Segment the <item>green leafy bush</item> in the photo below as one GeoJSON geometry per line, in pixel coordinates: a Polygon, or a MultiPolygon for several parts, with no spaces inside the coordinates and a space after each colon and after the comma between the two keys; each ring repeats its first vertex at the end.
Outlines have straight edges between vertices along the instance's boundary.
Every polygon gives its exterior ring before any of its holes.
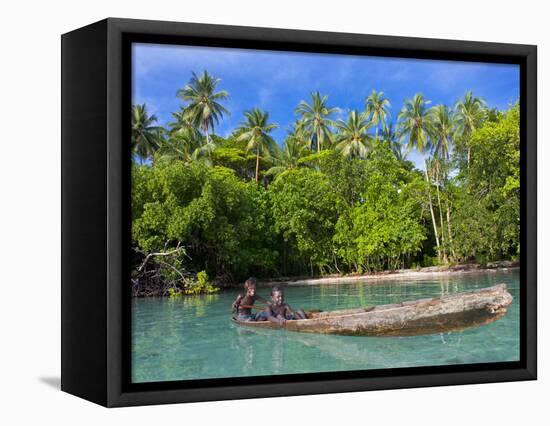
{"type": "Polygon", "coordinates": [[[186,295],[187,294],[195,295],[200,294],[211,294],[219,291],[219,288],[213,286],[213,284],[209,281],[209,277],[205,271],[202,271],[197,274],[196,280],[188,280],[184,291],[186,295]]]}

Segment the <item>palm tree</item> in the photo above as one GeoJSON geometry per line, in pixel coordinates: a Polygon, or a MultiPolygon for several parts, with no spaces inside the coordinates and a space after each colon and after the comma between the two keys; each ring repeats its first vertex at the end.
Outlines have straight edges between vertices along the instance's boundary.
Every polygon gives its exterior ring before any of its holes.
{"type": "Polygon", "coordinates": [[[318,92],[311,93],[312,99],[311,105],[304,101],[300,102],[296,109],[296,113],[300,115],[301,117],[304,128],[311,136],[311,142],[315,141],[317,152],[320,152],[323,144],[327,139],[330,143],[331,137],[331,127],[334,123],[328,118],[339,110],[336,108],[327,107],[328,96],[323,96],[318,92]]]}
{"type": "Polygon", "coordinates": [[[262,152],[267,156],[276,149],[276,143],[269,134],[273,130],[279,126],[274,123],[268,123],[269,116],[268,112],[262,112],[259,108],[255,108],[245,112],[245,117],[246,119],[237,130],[237,131],[241,133],[237,140],[242,140],[247,141],[246,151],[255,150],[256,152],[256,164],[255,179],[257,183],[259,180],[259,164],[260,156],[262,152]]]}
{"type": "Polygon", "coordinates": [[[434,154],[442,159],[447,160],[449,159],[449,155],[453,133],[455,131],[456,123],[456,119],[452,112],[447,106],[441,104],[431,108],[430,111],[433,130],[433,144],[434,154]]]}
{"type": "Polygon", "coordinates": [[[467,148],[467,165],[469,169],[471,155],[471,136],[474,130],[479,127],[486,114],[486,103],[482,98],[474,97],[472,91],[468,91],[466,94],[464,99],[457,102],[455,106],[456,122],[456,130],[457,134],[466,140],[467,148]]]}
{"type": "Polygon", "coordinates": [[[158,149],[157,154],[162,158],[170,161],[177,160],[187,162],[196,161],[201,159],[208,164],[210,163],[210,155],[216,146],[213,142],[206,143],[203,136],[193,128],[184,128],[172,133],[168,139],[158,149]]]}
{"type": "MultiPolygon", "coordinates": [[[[443,218],[440,195],[441,180],[446,181],[448,176],[449,156],[452,140],[453,133],[456,126],[456,120],[455,116],[447,106],[440,104],[430,109],[433,127],[433,158],[431,167],[436,186],[440,218],[441,235],[443,244],[445,245],[443,218]]],[[[449,241],[452,251],[452,241],[450,212],[448,200],[445,201],[446,206],[447,229],[449,241]]]]}
{"type": "Polygon", "coordinates": [[[146,159],[151,158],[156,150],[158,149],[159,143],[163,133],[161,127],[152,125],[157,121],[157,116],[148,114],[146,105],[145,103],[141,105],[132,105],[132,130],[131,135],[132,149],[140,159],[141,162],[146,159]]]}
{"type": "MultiPolygon", "coordinates": [[[[426,161],[425,154],[430,149],[430,136],[434,131],[431,119],[431,115],[426,106],[429,102],[425,100],[423,94],[416,94],[413,98],[406,100],[404,105],[398,116],[402,137],[408,136],[408,144],[407,142],[408,151],[415,148],[421,156],[424,167],[424,172],[426,183],[430,185],[430,179],[428,173],[428,166],[426,161]]],[[[429,205],[436,243],[438,256],[441,259],[440,245],[438,232],[434,212],[430,189],[428,187],[428,197],[429,205]]]]}
{"type": "Polygon", "coordinates": [[[277,149],[274,157],[276,165],[270,168],[266,173],[266,175],[272,175],[277,176],[285,171],[295,169],[303,165],[300,161],[304,156],[311,152],[308,146],[304,144],[300,138],[295,136],[292,132],[286,139],[282,149],[278,148],[277,149]]]}
{"type": "Polygon", "coordinates": [[[404,146],[400,139],[398,134],[393,127],[393,123],[389,123],[388,125],[383,127],[381,135],[381,140],[389,145],[396,158],[400,161],[405,161],[407,153],[403,151],[404,146]]]}
{"type": "Polygon", "coordinates": [[[366,114],[354,110],[350,112],[347,121],[339,120],[334,124],[338,131],[336,138],[336,150],[342,153],[344,156],[365,158],[372,148],[373,139],[366,131],[373,125],[372,121],[368,120],[366,114]]]}
{"type": "Polygon", "coordinates": [[[380,124],[383,130],[386,126],[386,118],[390,115],[389,110],[391,105],[388,99],[383,97],[383,92],[378,92],[374,89],[371,94],[366,98],[365,105],[365,112],[370,118],[373,123],[376,127],[376,139],[378,139],[378,130],[380,124]]]}
{"type": "Polygon", "coordinates": [[[302,121],[297,121],[291,126],[288,138],[293,139],[293,143],[295,143],[307,149],[311,148],[311,139],[308,135],[307,128],[306,124],[302,121]]]}
{"type": "Polygon", "coordinates": [[[451,228],[451,221],[449,199],[447,196],[444,200],[446,215],[447,234],[445,234],[445,230],[443,218],[443,211],[441,197],[441,189],[442,181],[447,183],[447,179],[449,163],[440,156],[434,152],[432,158],[428,160],[428,166],[436,187],[437,201],[439,210],[440,232],[443,247],[441,250],[444,262],[447,262],[447,247],[455,258],[456,256],[454,249],[451,228]],[[447,246],[446,242],[447,237],[449,243],[447,246]]]}
{"type": "Polygon", "coordinates": [[[205,70],[202,75],[198,76],[193,72],[190,82],[184,88],[177,91],[177,96],[190,103],[185,108],[186,114],[185,118],[190,120],[194,125],[202,130],[205,134],[207,143],[210,143],[209,130],[214,131],[214,122],[217,126],[224,114],[229,114],[229,112],[219,101],[228,99],[229,95],[225,90],[215,92],[217,84],[220,82],[220,78],[214,78],[205,70]]]}
{"type": "Polygon", "coordinates": [[[176,134],[181,132],[185,132],[188,129],[192,129],[198,132],[198,129],[194,125],[191,119],[189,111],[188,112],[186,108],[182,107],[179,112],[172,112],[173,121],[169,122],[168,125],[170,128],[170,134],[176,134]]]}

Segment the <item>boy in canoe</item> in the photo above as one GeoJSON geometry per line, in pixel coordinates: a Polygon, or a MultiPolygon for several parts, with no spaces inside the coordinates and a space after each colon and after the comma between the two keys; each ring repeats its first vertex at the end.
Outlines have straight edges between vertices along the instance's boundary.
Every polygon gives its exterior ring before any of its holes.
{"type": "Polygon", "coordinates": [[[237,315],[236,319],[239,321],[252,321],[256,320],[257,315],[252,313],[252,309],[254,304],[257,300],[263,303],[267,304],[268,302],[266,299],[256,294],[256,290],[257,282],[254,277],[250,277],[250,278],[246,280],[244,286],[245,294],[239,294],[236,299],[232,305],[233,309],[237,311],[237,315]]]}
{"type": "Polygon", "coordinates": [[[305,312],[301,309],[294,311],[288,304],[284,302],[284,293],[282,288],[274,287],[271,292],[271,302],[261,314],[258,319],[263,320],[267,319],[272,322],[283,324],[288,320],[298,320],[307,318],[305,312]]]}

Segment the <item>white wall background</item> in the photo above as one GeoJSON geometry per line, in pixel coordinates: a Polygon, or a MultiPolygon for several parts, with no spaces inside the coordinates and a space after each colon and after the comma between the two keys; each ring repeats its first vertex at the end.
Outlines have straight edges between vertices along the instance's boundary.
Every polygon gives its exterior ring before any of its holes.
{"type": "Polygon", "coordinates": [[[388,2],[350,1],[265,1],[247,2],[243,0],[164,1],[30,1],[3,2],[1,31],[0,130],[0,322],[2,331],[0,355],[0,423],[7,425],[28,423],[85,425],[130,424],[136,425],[191,424],[273,424],[282,420],[294,424],[385,424],[462,425],[466,423],[510,425],[525,424],[543,424],[547,414],[548,397],[542,393],[549,392],[547,310],[549,272],[544,263],[550,253],[547,247],[549,204],[546,187],[550,182],[550,172],[544,161],[550,157],[548,122],[550,97],[546,80],[550,74],[548,16],[541,1],[501,1],[458,0],[453,2],[392,0],[388,2]],[[222,402],[107,410],[59,391],[60,327],[60,34],[109,16],[334,31],[535,44],[539,46],[539,216],[539,382],[514,383],[222,402]]]}

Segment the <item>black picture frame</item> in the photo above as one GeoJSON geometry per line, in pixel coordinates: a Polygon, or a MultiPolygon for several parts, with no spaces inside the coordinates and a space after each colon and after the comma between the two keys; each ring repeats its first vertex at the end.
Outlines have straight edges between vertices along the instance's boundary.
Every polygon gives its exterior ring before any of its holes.
{"type": "Polygon", "coordinates": [[[526,380],[536,379],[537,221],[536,189],[537,115],[537,46],[524,45],[383,36],[121,19],[110,18],[62,35],[62,46],[62,371],[61,384],[62,390],[108,407],[245,398],[311,394],[526,380]],[[293,375],[130,384],[129,262],[130,178],[130,46],[132,42],[199,45],[292,51],[338,53],[381,56],[520,64],[521,165],[520,362],[456,365],[293,375]]]}

